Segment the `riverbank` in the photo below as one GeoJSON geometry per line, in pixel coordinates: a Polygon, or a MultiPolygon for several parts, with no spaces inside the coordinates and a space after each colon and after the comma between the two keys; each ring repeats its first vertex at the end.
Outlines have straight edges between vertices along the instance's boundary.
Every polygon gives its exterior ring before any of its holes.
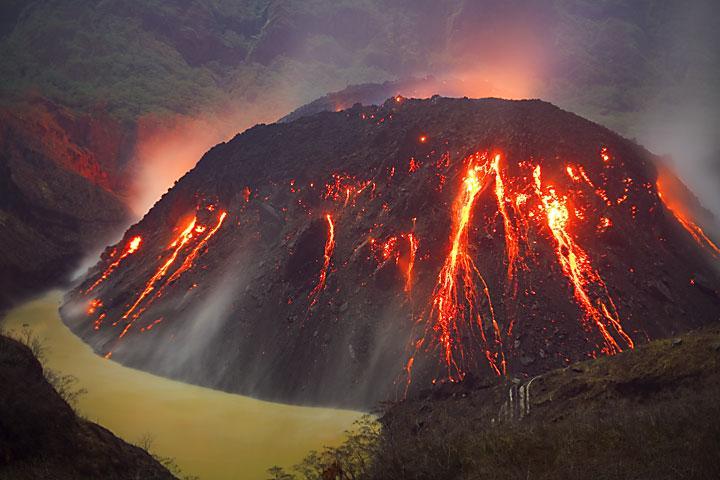
{"type": "Polygon", "coordinates": [[[203,480],[246,479],[265,478],[266,469],[274,465],[289,466],[299,461],[311,450],[340,443],[344,433],[361,414],[353,411],[294,406],[268,402],[182,383],[123,366],[98,356],[62,323],[57,312],[62,292],[54,291],[9,311],[1,324],[4,329],[19,331],[26,325],[45,342],[47,349],[47,367],[78,377],[78,387],[87,389],[87,393],[79,398],[77,407],[79,414],[109,429],[124,440],[133,443],[149,437],[153,439],[151,449],[158,455],[174,458],[185,474],[198,476],[203,480]]]}

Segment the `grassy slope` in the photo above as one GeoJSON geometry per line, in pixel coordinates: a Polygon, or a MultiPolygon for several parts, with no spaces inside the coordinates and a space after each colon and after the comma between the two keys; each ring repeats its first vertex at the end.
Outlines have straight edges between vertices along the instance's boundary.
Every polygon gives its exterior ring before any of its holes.
{"type": "Polygon", "coordinates": [[[273,469],[269,477],[280,480],[329,478],[384,479],[507,479],[516,480],[586,479],[601,480],[634,479],[639,480],[720,478],[720,364],[720,327],[715,326],[672,339],[655,341],[619,355],[580,363],[536,377],[530,388],[529,411],[520,416],[519,388],[528,385],[528,379],[501,385],[460,384],[439,386],[418,398],[392,405],[381,419],[382,428],[377,433],[369,419],[341,447],[310,456],[292,472],[273,469]],[[509,402],[509,390],[514,394],[514,402],[509,402]]]}
{"type": "Polygon", "coordinates": [[[720,328],[714,328],[683,336],[682,341],[660,340],[614,357],[585,362],[536,378],[530,389],[530,414],[519,420],[516,400],[514,419],[508,421],[507,387],[464,391],[462,387],[434,400],[430,397],[398,405],[386,417],[387,434],[382,440],[387,443],[379,463],[383,466],[374,478],[392,478],[402,471],[406,478],[502,478],[521,479],[584,478],[601,479],[640,478],[644,479],[717,478],[720,473],[720,406],[717,402],[720,391],[720,328]]]}

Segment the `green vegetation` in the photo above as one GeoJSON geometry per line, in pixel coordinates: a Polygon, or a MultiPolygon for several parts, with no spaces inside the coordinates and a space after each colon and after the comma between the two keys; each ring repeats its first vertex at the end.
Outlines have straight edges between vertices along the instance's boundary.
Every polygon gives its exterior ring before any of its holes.
{"type": "Polygon", "coordinates": [[[186,475],[184,474],[174,458],[160,455],[154,451],[154,437],[152,434],[146,433],[134,444],[149,453],[153,458],[170,472],[174,476],[182,480],[199,480],[199,477],[191,475],[186,475]]]}
{"type": "Polygon", "coordinates": [[[152,3],[122,12],[132,6],[125,2],[40,2],[32,7],[18,27],[5,39],[0,50],[4,59],[0,72],[5,81],[3,87],[10,92],[23,92],[33,89],[56,101],[80,109],[90,108],[98,104],[106,104],[116,115],[133,117],[146,111],[157,111],[165,108],[182,111],[193,105],[196,98],[211,99],[219,94],[211,73],[207,68],[194,68],[186,64],[178,51],[159,39],[142,26],[142,15],[153,11],[152,3]]]}
{"type": "Polygon", "coordinates": [[[374,0],[329,2],[325,0],[273,2],[268,1],[194,0],[190,2],[148,1],[42,0],[31,3],[8,1],[0,11],[1,96],[6,100],[34,92],[79,110],[103,106],[116,115],[129,120],[148,112],[186,112],[233,102],[252,102],[278,94],[288,95],[296,105],[351,84],[411,75],[444,74],[471,69],[494,68],[495,49],[515,42],[513,35],[499,43],[493,29],[478,29],[476,24],[498,22],[501,33],[513,10],[530,34],[529,45],[541,43],[542,65],[530,74],[540,77],[534,93],[626,132],[638,118],[638,114],[665,102],[675,103],[688,91],[703,104],[719,105],[716,85],[720,79],[719,53],[708,49],[715,31],[712,2],[700,2],[690,10],[683,2],[559,0],[536,11],[520,5],[486,11],[457,0],[396,4],[374,0]]]}
{"type": "Polygon", "coordinates": [[[374,417],[366,415],[355,422],[351,431],[346,432],[346,439],[339,447],[327,447],[322,452],[313,451],[299,464],[294,466],[289,473],[283,468],[276,466],[267,470],[271,480],[320,479],[356,479],[367,478],[380,454],[379,448],[381,440],[380,431],[380,425],[374,417]]]}
{"type": "MultiPolygon", "coordinates": [[[[255,99],[260,95],[285,90],[299,83],[309,88],[296,103],[324,94],[328,89],[341,88],[349,81],[359,82],[384,78],[389,74],[351,61],[338,66],[318,58],[309,63],[301,51],[295,56],[289,50],[300,26],[289,23],[290,18],[314,23],[320,20],[309,16],[328,15],[321,2],[299,3],[288,6],[269,6],[266,1],[232,2],[225,0],[197,0],[187,5],[161,1],[140,2],[132,0],[67,2],[49,0],[32,3],[18,14],[17,24],[0,43],[2,95],[6,100],[36,92],[57,102],[81,110],[104,106],[117,117],[129,120],[148,112],[161,113],[167,111],[185,113],[209,106],[217,106],[231,97],[238,102],[255,99]]],[[[309,50],[319,48],[318,43],[333,43],[328,49],[339,48],[339,57],[352,58],[352,48],[340,48],[334,39],[321,33],[306,39],[309,50]]],[[[378,8],[371,11],[377,21],[383,18],[378,8]]],[[[338,2],[332,9],[339,9],[352,2],[338,2]]]]}
{"type": "Polygon", "coordinates": [[[507,401],[506,386],[472,391],[460,389],[447,395],[402,402],[392,407],[378,423],[370,418],[364,418],[342,446],[311,454],[299,465],[288,471],[275,467],[268,471],[270,480],[306,480],[475,479],[548,480],[562,478],[586,478],[605,480],[624,478],[655,480],[720,478],[720,372],[720,331],[716,328],[690,334],[675,340],[661,340],[615,357],[580,363],[571,368],[551,372],[535,380],[530,398],[530,414],[522,418],[507,418],[499,414],[502,404],[507,401]]]}
{"type": "Polygon", "coordinates": [[[48,351],[45,341],[36,334],[28,326],[24,325],[20,331],[11,330],[7,331],[0,330],[0,334],[13,339],[23,344],[29,348],[33,354],[43,366],[43,374],[48,382],[52,385],[55,390],[71,407],[76,408],[78,399],[88,391],[78,386],[78,380],[76,376],[69,374],[65,374],[57,370],[48,367],[46,363],[48,351]]]}

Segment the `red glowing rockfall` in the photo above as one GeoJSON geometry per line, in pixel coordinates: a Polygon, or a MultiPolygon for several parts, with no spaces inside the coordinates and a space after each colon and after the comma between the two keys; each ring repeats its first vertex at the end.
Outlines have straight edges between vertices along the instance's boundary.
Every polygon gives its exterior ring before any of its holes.
{"type": "Polygon", "coordinates": [[[415,100],[397,97],[382,105],[315,114],[286,123],[258,126],[213,149],[112,249],[67,298],[62,310],[65,321],[99,353],[126,364],[211,387],[285,401],[334,405],[369,406],[379,401],[410,395],[439,382],[530,376],[587,357],[616,354],[649,340],[717,321],[720,312],[716,243],[678,206],[660,197],[652,154],[608,130],[541,101],[445,99],[415,100]]]}

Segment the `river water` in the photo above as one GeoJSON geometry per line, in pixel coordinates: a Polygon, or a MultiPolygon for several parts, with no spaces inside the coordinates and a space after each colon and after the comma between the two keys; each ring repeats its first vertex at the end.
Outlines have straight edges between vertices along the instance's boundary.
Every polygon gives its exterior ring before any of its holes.
{"type": "Polygon", "coordinates": [[[290,466],[300,461],[310,450],[338,444],[343,438],[343,434],[361,414],[353,411],[295,406],[264,401],[187,384],[126,367],[97,355],[65,326],[59,318],[58,308],[62,295],[60,291],[53,291],[10,311],[3,321],[3,329],[19,331],[26,324],[42,339],[47,347],[46,366],[78,378],[80,387],[87,389],[87,393],[80,397],[77,408],[79,414],[103,426],[130,443],[136,443],[146,436],[153,437],[151,450],[158,455],[174,458],[184,475],[197,475],[203,480],[267,478],[266,470],[273,465],[290,466]]]}

